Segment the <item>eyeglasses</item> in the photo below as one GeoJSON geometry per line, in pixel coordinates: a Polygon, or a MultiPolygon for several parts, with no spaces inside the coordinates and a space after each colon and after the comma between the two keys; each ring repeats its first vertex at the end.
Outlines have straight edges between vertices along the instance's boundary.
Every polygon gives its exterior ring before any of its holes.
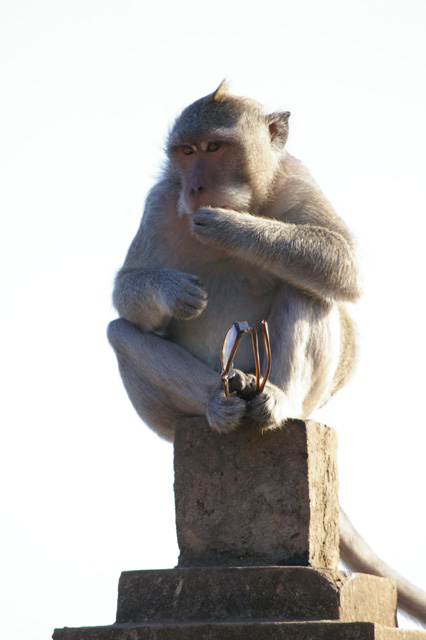
{"type": "Polygon", "coordinates": [[[259,354],[257,333],[255,327],[247,323],[246,321],[233,323],[225,336],[221,352],[221,375],[225,396],[229,398],[229,381],[234,377],[233,366],[233,360],[240,341],[242,337],[245,333],[250,333],[251,335],[255,365],[255,371],[256,381],[255,392],[262,393],[269,374],[271,362],[271,355],[267,320],[262,320],[262,328],[267,358],[267,366],[262,381],[260,381],[260,373],[259,354]]]}

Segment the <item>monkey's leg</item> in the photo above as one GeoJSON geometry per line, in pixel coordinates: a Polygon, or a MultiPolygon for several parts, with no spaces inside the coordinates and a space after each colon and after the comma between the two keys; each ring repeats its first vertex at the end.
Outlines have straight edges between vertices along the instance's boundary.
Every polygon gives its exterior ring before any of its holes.
{"type": "MultiPolygon", "coordinates": [[[[272,428],[290,418],[307,418],[314,409],[322,405],[330,395],[330,390],[340,357],[340,329],[339,312],[335,305],[292,292],[287,291],[278,294],[268,319],[272,355],[270,376],[263,392],[248,403],[248,418],[262,429],[272,428]]],[[[266,370],[263,356],[262,370],[266,370]]]]}
{"type": "MultiPolygon", "coordinates": [[[[115,351],[118,360],[120,373],[126,390],[133,405],[140,417],[161,436],[169,440],[173,440],[173,426],[176,418],[188,416],[204,416],[213,392],[220,388],[220,378],[219,373],[209,368],[180,346],[151,333],[145,333],[122,318],[109,323],[108,338],[115,351]]],[[[229,414],[229,419],[235,420],[244,411],[245,403],[239,398],[233,397],[223,402],[222,411],[229,414]]]]}

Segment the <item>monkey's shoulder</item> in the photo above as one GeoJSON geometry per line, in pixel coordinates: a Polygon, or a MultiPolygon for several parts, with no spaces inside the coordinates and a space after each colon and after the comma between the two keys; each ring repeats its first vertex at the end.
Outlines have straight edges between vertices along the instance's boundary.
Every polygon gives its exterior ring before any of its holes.
{"type": "Polygon", "coordinates": [[[351,240],[351,235],[347,227],[323,192],[310,172],[301,161],[286,153],[283,157],[275,182],[273,193],[262,211],[262,215],[268,218],[272,218],[283,222],[300,225],[311,225],[325,227],[341,233],[347,240],[351,240]]]}
{"type": "Polygon", "coordinates": [[[159,179],[157,183],[150,189],[146,197],[144,210],[142,220],[142,226],[163,226],[175,216],[179,194],[179,185],[169,178],[165,177],[159,179]]]}

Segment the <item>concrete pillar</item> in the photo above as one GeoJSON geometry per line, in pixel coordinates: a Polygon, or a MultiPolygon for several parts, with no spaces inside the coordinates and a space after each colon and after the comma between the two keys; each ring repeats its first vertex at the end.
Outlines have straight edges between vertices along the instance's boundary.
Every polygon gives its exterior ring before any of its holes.
{"type": "Polygon", "coordinates": [[[208,566],[283,565],[337,568],[339,556],[338,521],[338,487],[336,453],[337,441],[334,430],[315,422],[296,420],[288,422],[285,427],[264,433],[254,430],[242,430],[225,436],[212,431],[203,419],[188,418],[177,422],[175,436],[175,495],[177,534],[180,551],[179,566],[208,566]]]}
{"type": "Polygon", "coordinates": [[[426,640],[426,633],[396,629],[396,589],[393,582],[373,576],[337,571],[338,553],[338,520],[336,438],[333,430],[312,421],[293,420],[278,430],[262,434],[253,430],[242,430],[226,436],[213,433],[203,418],[187,418],[176,423],[175,456],[175,486],[177,531],[180,550],[179,566],[174,569],[123,572],[120,580],[116,623],[110,626],[56,629],[53,640],[401,640],[426,640]]]}

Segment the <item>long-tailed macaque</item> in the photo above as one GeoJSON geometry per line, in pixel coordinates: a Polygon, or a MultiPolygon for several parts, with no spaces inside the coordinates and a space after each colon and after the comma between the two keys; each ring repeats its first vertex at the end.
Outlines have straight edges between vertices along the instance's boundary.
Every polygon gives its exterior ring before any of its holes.
{"type": "MultiPolygon", "coordinates": [[[[108,336],[115,351],[124,385],[139,416],[161,436],[172,441],[175,419],[186,416],[205,416],[212,428],[224,433],[251,423],[263,430],[275,428],[290,418],[305,418],[322,405],[347,381],[353,368],[356,348],[354,327],[345,305],[356,300],[360,293],[356,249],[352,236],[302,164],[286,151],[289,112],[267,114],[255,101],[231,95],[223,82],[217,90],[186,108],[171,129],[167,144],[167,162],[158,182],[149,193],[141,224],[116,279],[113,300],[120,317],[109,325],[108,336]],[[263,392],[247,399],[242,391],[253,373],[253,354],[250,340],[242,340],[235,358],[240,390],[225,397],[220,378],[220,351],[225,334],[232,322],[246,320],[261,332],[261,320],[268,320],[272,358],[270,375],[263,392]]],[[[368,572],[384,574],[371,563],[361,567],[353,539],[354,533],[342,515],[342,548],[345,560],[368,572]]],[[[426,601],[402,596],[401,605],[426,622],[426,601]]]]}

